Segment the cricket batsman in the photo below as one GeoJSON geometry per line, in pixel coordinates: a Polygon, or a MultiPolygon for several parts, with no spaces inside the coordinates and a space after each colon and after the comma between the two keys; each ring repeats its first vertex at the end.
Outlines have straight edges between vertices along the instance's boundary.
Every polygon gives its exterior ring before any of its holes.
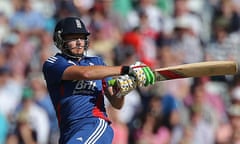
{"type": "Polygon", "coordinates": [[[78,17],[66,17],[66,18],[59,20],[56,25],[53,36],[53,40],[56,46],[61,51],[50,57],[44,62],[42,69],[49,93],[57,115],[60,131],[60,135],[59,144],[111,144],[114,133],[111,127],[111,122],[108,117],[105,109],[104,100],[104,96],[106,96],[110,103],[114,108],[119,109],[124,105],[124,96],[130,92],[130,91],[138,86],[147,86],[155,83],[155,76],[151,69],[143,63],[139,62],[129,66],[106,66],[106,65],[101,57],[93,56],[87,56],[87,53],[89,42],[88,38],[90,34],[86,28],[82,20],[78,17]],[[112,79],[114,75],[116,78],[114,86],[108,85],[108,81],[112,79]]]}

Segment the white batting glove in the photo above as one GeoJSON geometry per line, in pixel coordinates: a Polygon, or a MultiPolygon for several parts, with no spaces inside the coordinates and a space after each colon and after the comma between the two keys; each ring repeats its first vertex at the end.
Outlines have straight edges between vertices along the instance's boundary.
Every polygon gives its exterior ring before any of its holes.
{"type": "Polygon", "coordinates": [[[135,64],[131,65],[129,70],[129,74],[134,76],[136,78],[136,82],[139,87],[146,86],[150,85],[155,83],[155,79],[156,79],[154,74],[150,68],[145,64],[140,62],[136,62],[135,64]]]}
{"type": "Polygon", "coordinates": [[[121,97],[126,95],[131,91],[136,88],[136,81],[134,77],[127,75],[121,75],[123,76],[119,76],[116,80],[115,87],[114,85],[114,90],[116,94],[117,97],[121,97]]]}

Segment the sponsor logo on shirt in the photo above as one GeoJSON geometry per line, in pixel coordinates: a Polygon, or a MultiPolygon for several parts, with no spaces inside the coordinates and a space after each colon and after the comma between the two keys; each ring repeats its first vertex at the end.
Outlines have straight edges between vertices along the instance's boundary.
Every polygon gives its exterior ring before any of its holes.
{"type": "Polygon", "coordinates": [[[73,91],[73,95],[80,94],[94,94],[96,87],[97,89],[96,84],[96,82],[94,81],[80,80],[81,81],[77,81],[76,85],[73,91]]]}

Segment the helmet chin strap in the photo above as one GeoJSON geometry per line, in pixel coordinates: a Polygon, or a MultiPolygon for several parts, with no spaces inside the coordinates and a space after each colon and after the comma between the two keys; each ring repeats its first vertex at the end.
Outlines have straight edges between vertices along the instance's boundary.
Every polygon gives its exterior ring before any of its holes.
{"type": "Polygon", "coordinates": [[[63,45],[61,50],[63,54],[71,58],[76,59],[80,59],[84,57],[86,54],[87,56],[88,43],[88,39],[87,41],[86,39],[85,44],[84,46],[79,46],[79,45],[75,47],[70,48],[66,43],[66,41],[63,42],[63,45]],[[84,49],[83,53],[81,54],[75,54],[71,52],[72,51],[70,50],[75,48],[79,48],[77,49],[81,48],[84,49]]]}
{"type": "MultiPolygon", "coordinates": [[[[62,53],[67,56],[74,59],[80,59],[86,55],[87,53],[87,51],[85,47],[83,47],[84,51],[82,54],[73,54],[70,49],[74,49],[72,48],[66,47],[62,49],[62,53]]],[[[76,48],[81,48],[79,47],[73,47],[76,48]]]]}

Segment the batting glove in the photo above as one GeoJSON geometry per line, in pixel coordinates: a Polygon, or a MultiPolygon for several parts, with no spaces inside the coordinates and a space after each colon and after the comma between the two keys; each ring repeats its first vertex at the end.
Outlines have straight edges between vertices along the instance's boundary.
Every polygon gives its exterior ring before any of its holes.
{"type": "Polygon", "coordinates": [[[126,66],[123,66],[122,71],[125,74],[127,74],[131,76],[134,76],[136,80],[137,86],[141,87],[143,86],[147,86],[155,83],[155,80],[156,78],[154,74],[150,68],[150,66],[149,68],[146,64],[139,62],[134,63],[136,64],[130,65],[130,67],[126,66]]]}
{"type": "Polygon", "coordinates": [[[121,97],[126,95],[131,91],[136,88],[136,81],[134,77],[127,75],[121,75],[123,76],[119,76],[115,81],[115,86],[114,84],[113,88],[117,97],[121,97]]]}

